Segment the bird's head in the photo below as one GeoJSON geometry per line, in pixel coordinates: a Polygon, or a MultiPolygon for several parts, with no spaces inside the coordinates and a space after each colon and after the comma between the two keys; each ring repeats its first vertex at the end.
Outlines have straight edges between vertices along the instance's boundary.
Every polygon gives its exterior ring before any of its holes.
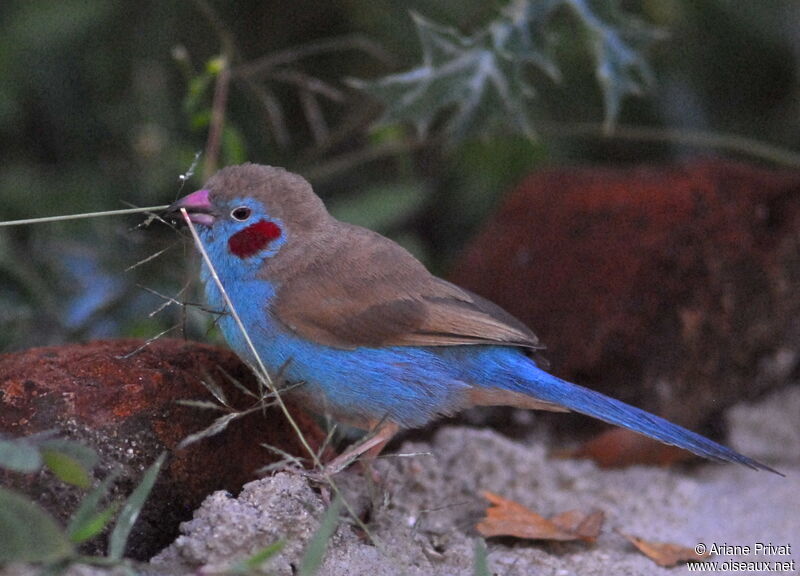
{"type": "Polygon", "coordinates": [[[240,260],[260,259],[275,255],[291,234],[314,232],[328,217],[327,211],[306,180],[281,168],[252,164],[243,164],[222,169],[209,179],[201,189],[178,200],[167,209],[167,217],[182,222],[180,210],[185,209],[190,220],[198,225],[198,231],[204,242],[210,244],[217,253],[223,251],[240,260]]]}

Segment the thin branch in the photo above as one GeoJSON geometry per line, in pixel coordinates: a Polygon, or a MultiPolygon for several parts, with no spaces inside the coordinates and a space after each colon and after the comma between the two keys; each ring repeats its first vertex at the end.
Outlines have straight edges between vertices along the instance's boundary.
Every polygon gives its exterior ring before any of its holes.
{"type": "Polygon", "coordinates": [[[325,163],[306,166],[298,169],[307,179],[313,182],[326,181],[339,174],[348,172],[364,164],[385,158],[413,151],[433,144],[435,140],[408,140],[399,142],[388,142],[377,146],[362,149],[335,157],[325,163]]]}
{"type": "Polygon", "coordinates": [[[230,57],[234,56],[236,52],[233,34],[228,29],[212,4],[206,0],[192,0],[198,10],[206,19],[213,28],[215,33],[218,37],[222,46],[222,52],[230,57]]]}
{"type": "Polygon", "coordinates": [[[632,141],[661,142],[722,150],[741,154],[782,166],[794,168],[800,167],[800,154],[791,150],[737,135],[669,128],[655,128],[639,126],[617,125],[611,134],[606,134],[601,124],[591,123],[579,123],[575,124],[556,124],[546,125],[540,129],[541,133],[549,137],[576,137],[589,136],[609,140],[614,139],[632,141]]]}
{"type": "Polygon", "coordinates": [[[343,102],[346,97],[343,91],[322,80],[309,75],[297,70],[276,70],[270,75],[270,79],[299,87],[303,90],[318,94],[336,102],[343,102]]]}
{"type": "Polygon", "coordinates": [[[281,149],[285,149],[289,147],[291,143],[291,136],[284,120],[284,113],[277,98],[267,89],[261,86],[249,78],[241,78],[242,85],[249,90],[262,105],[263,109],[266,113],[267,121],[271,128],[276,142],[281,149]]]}
{"type": "Polygon", "coordinates": [[[320,106],[313,92],[305,90],[300,90],[300,101],[308,124],[313,136],[315,143],[319,145],[326,141],[329,136],[329,130],[320,106]]]}
{"type": "Polygon", "coordinates": [[[331,130],[327,140],[323,144],[309,148],[300,154],[298,164],[315,164],[330,151],[340,146],[347,145],[364,134],[367,130],[380,116],[382,112],[382,107],[370,99],[361,99],[352,103],[346,111],[346,115],[331,130]]]}
{"type": "Polygon", "coordinates": [[[237,52],[233,34],[228,29],[212,4],[206,0],[192,0],[198,10],[206,19],[214,30],[220,41],[221,46],[220,69],[216,79],[208,137],[205,152],[205,161],[203,167],[203,174],[204,180],[210,177],[217,169],[224,125],[230,79],[230,64],[236,56],[237,52]]]}
{"type": "Polygon", "coordinates": [[[355,34],[312,42],[280,51],[241,65],[236,67],[232,72],[235,77],[251,77],[269,73],[275,67],[291,63],[310,56],[330,52],[356,50],[364,52],[385,65],[390,65],[393,59],[390,54],[375,42],[361,35],[355,34]]]}
{"type": "Polygon", "coordinates": [[[226,53],[219,59],[221,67],[217,76],[213,98],[209,131],[205,152],[204,175],[204,181],[216,172],[218,164],[225,119],[230,81],[229,57],[226,53]]]}

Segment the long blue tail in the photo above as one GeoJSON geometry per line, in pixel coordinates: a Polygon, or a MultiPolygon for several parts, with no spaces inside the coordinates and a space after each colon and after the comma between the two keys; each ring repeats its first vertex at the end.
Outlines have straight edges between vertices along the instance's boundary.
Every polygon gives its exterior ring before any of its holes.
{"type": "Polygon", "coordinates": [[[531,378],[519,383],[519,372],[513,389],[542,400],[563,406],[573,411],[599,419],[608,423],[627,428],[658,440],[687,450],[695,454],[712,460],[732,462],[742,464],[756,470],[761,469],[784,476],[770,467],[715,442],[701,435],[674,424],[660,417],[624,403],[587,388],[567,382],[541,370],[532,363],[528,363],[529,368],[536,374],[530,374],[530,370],[525,370],[531,378]]]}

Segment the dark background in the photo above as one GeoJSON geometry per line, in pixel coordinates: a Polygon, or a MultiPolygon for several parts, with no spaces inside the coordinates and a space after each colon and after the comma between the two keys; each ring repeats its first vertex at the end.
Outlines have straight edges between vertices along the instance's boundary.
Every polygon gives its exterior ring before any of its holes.
{"type": "MultiPolygon", "coordinates": [[[[4,1],[0,6],[0,220],[167,204],[179,195],[179,179],[206,144],[214,78],[203,73],[225,51],[233,69],[275,53],[290,58],[280,73],[257,78],[254,86],[236,79],[230,84],[220,164],[248,161],[286,166],[307,175],[337,216],[381,230],[406,245],[438,273],[446,274],[466,242],[504,194],[530,172],[552,164],[632,164],[719,153],[708,146],[689,146],[666,130],[701,131],[729,144],[740,136],[788,150],[798,149],[800,114],[797,71],[800,52],[800,4],[792,1],[751,2],[655,0],[623,3],[627,9],[668,34],[645,53],[657,79],[654,88],[642,98],[623,100],[619,125],[645,127],[655,132],[645,139],[599,138],[603,108],[592,65],[578,36],[560,46],[563,81],[557,85],[542,78],[534,106],[538,141],[508,133],[449,142],[412,139],[404,127],[373,128],[381,108],[372,100],[342,81],[346,77],[371,78],[409,69],[420,61],[420,48],[409,10],[467,33],[486,25],[506,3],[480,0],[436,1],[352,0],[342,1],[132,2],[97,0],[4,1]],[[310,120],[299,87],[311,77],[323,81],[335,98],[317,98],[324,125],[310,120]],[[344,38],[345,50],[323,50],[306,58],[296,58],[300,50],[331,38],[344,38]],[[313,137],[319,127],[327,127],[326,138],[313,137]]],[[[0,351],[107,336],[152,337],[167,329],[187,327],[193,337],[205,337],[206,318],[175,305],[150,317],[165,300],[150,291],[172,296],[191,278],[190,250],[174,231],[161,224],[138,230],[142,215],[25,226],[0,230],[0,351]],[[128,272],[126,268],[168,246],[165,254],[128,272]]],[[[185,192],[202,184],[203,159],[185,192]]],[[[192,285],[178,299],[197,301],[192,285]]]]}

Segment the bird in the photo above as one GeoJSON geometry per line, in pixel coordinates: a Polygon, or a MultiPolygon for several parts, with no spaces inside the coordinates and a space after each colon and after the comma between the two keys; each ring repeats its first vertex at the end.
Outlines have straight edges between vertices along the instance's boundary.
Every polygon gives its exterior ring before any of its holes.
{"type": "Polygon", "coordinates": [[[535,354],[544,347],[530,328],[495,303],[432,274],[422,263],[400,245],[374,231],[334,219],[305,178],[279,167],[249,163],[221,168],[200,189],[177,200],[164,213],[175,222],[184,214],[195,228],[212,267],[204,261],[199,272],[208,306],[221,312],[218,325],[228,344],[246,364],[265,367],[272,377],[279,374],[286,394],[308,409],[369,433],[325,466],[326,473],[335,474],[357,459],[373,460],[399,430],[421,427],[436,419],[476,406],[509,406],[526,409],[577,412],[681,448],[708,459],[742,464],[753,469],[780,473],[766,465],[660,417],[544,371],[535,354]],[[214,270],[242,324],[226,308],[226,300],[214,277],[214,270]]]}

